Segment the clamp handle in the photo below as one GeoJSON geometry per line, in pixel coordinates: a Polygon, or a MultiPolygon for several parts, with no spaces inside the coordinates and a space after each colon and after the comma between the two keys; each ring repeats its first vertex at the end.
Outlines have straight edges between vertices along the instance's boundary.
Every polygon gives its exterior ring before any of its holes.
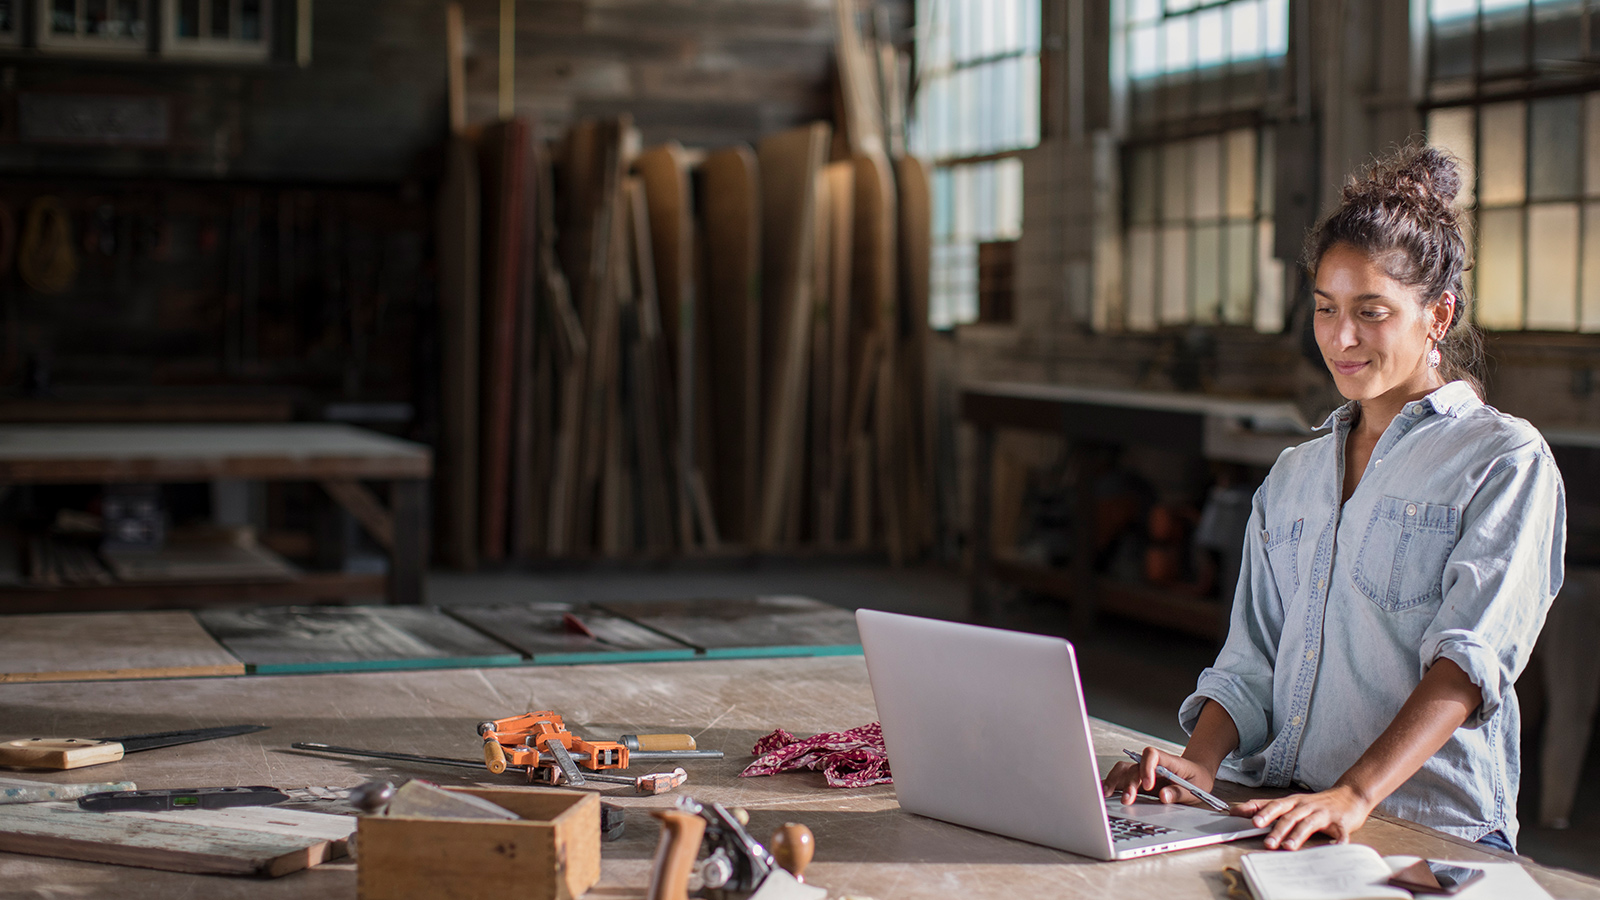
{"type": "Polygon", "coordinates": [[[491,773],[498,774],[504,773],[507,768],[507,761],[502,747],[497,740],[492,737],[485,741],[483,750],[486,766],[491,773]]]}

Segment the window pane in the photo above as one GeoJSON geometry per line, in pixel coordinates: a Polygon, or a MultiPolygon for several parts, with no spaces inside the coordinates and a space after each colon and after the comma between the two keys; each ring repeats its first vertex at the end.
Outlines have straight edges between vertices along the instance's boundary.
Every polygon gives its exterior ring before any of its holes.
{"type": "Polygon", "coordinates": [[[1195,16],[1196,44],[1196,61],[1199,66],[1213,66],[1224,62],[1227,57],[1224,35],[1224,13],[1222,8],[1218,7],[1201,11],[1195,16]]]}
{"type": "Polygon", "coordinates": [[[1194,230],[1192,270],[1193,274],[1194,320],[1203,323],[1214,323],[1219,319],[1222,295],[1222,229],[1220,225],[1203,225],[1194,230]]]}
{"type": "Polygon", "coordinates": [[[1169,225],[1162,229],[1161,254],[1160,318],[1161,324],[1181,324],[1190,321],[1190,309],[1188,299],[1190,228],[1181,225],[1175,226],[1169,225]]]}
{"type": "Polygon", "coordinates": [[[1188,183],[1188,146],[1182,142],[1174,142],[1163,147],[1162,180],[1161,187],[1163,220],[1169,222],[1182,220],[1187,217],[1188,183]]]}
{"type": "Polygon", "coordinates": [[[1222,313],[1223,320],[1229,324],[1248,325],[1251,321],[1255,274],[1255,252],[1254,223],[1250,221],[1229,223],[1226,234],[1226,264],[1222,313]]]}
{"type": "Polygon", "coordinates": [[[1227,169],[1227,195],[1226,214],[1233,218],[1245,218],[1253,216],[1255,212],[1256,162],[1256,132],[1249,129],[1241,129],[1229,133],[1226,137],[1227,169]]]}
{"type": "Polygon", "coordinates": [[[1260,58],[1264,52],[1264,25],[1261,0],[1237,0],[1225,7],[1228,18],[1228,57],[1234,61],[1260,58]]]}
{"type": "Polygon", "coordinates": [[[1529,106],[1529,194],[1531,200],[1568,199],[1576,197],[1580,191],[1580,130],[1582,97],[1566,96],[1532,101],[1529,106]]]}
{"type": "Polygon", "coordinates": [[[78,21],[76,0],[53,0],[50,8],[51,12],[51,32],[57,34],[76,35],[78,28],[78,21]]]}
{"type": "Polygon", "coordinates": [[[1523,71],[1528,65],[1525,42],[1527,29],[1527,0],[1482,0],[1483,56],[1482,69],[1484,74],[1503,74],[1523,71]]]}
{"type": "Polygon", "coordinates": [[[1480,112],[1481,140],[1480,200],[1485,205],[1519,204],[1525,201],[1526,144],[1525,103],[1519,101],[1484,105],[1480,112]]]}
{"type": "Polygon", "coordinates": [[[1127,303],[1125,311],[1125,326],[1132,331],[1148,331],[1156,328],[1156,291],[1159,268],[1156,251],[1157,243],[1157,230],[1153,227],[1136,227],[1129,230],[1128,240],[1127,303]]]}
{"type": "Polygon", "coordinates": [[[200,0],[179,0],[176,28],[176,32],[179,37],[190,38],[198,38],[200,34],[199,18],[200,14],[200,0]]]}
{"type": "Polygon", "coordinates": [[[1162,25],[1163,69],[1167,72],[1179,72],[1192,68],[1194,60],[1192,17],[1168,18],[1162,25]]]}
{"type": "Polygon", "coordinates": [[[1524,251],[1523,232],[1524,212],[1522,208],[1484,210],[1480,215],[1477,273],[1477,322],[1486,329],[1514,330],[1523,327],[1523,273],[1524,251]]]}
{"type": "Polygon", "coordinates": [[[1471,207],[1475,202],[1475,174],[1474,165],[1476,151],[1475,110],[1469,107],[1432,110],[1428,115],[1427,132],[1429,145],[1449,152],[1455,156],[1462,175],[1462,187],[1457,199],[1457,207],[1471,207]]]}
{"type": "Polygon", "coordinates": [[[1580,320],[1580,330],[1587,332],[1600,332],[1600,203],[1590,202],[1585,205],[1582,274],[1582,308],[1580,320]]]}
{"type": "Polygon", "coordinates": [[[1286,53],[1288,44],[1287,11],[1288,0],[1263,0],[1265,56],[1280,56],[1286,53]]]}
{"type": "Polygon", "coordinates": [[[1281,333],[1284,328],[1284,289],[1285,271],[1283,262],[1273,255],[1274,239],[1274,228],[1271,220],[1264,219],[1257,222],[1257,243],[1258,285],[1255,303],[1255,328],[1260,333],[1281,333]]]}
{"type": "Polygon", "coordinates": [[[262,39],[262,0],[240,0],[239,38],[248,41],[258,41],[262,39]]]}
{"type": "Polygon", "coordinates": [[[1582,0],[1538,0],[1534,4],[1534,59],[1539,60],[1576,60],[1582,57],[1582,0]]]}
{"type": "Polygon", "coordinates": [[[1600,196],[1600,92],[1586,94],[1584,105],[1585,137],[1584,157],[1585,165],[1585,193],[1589,196],[1600,196]]]}
{"type": "Polygon", "coordinates": [[[1129,166],[1128,190],[1129,194],[1129,222],[1135,225],[1154,224],[1158,219],[1159,157],[1156,149],[1145,147],[1133,151],[1129,166]]]}
{"type": "Polygon", "coordinates": [[[1023,199],[1023,168],[1020,159],[1011,158],[998,161],[994,164],[996,195],[995,230],[996,237],[1003,240],[1013,240],[1020,237],[1022,225],[1023,199]]]}
{"type": "Polygon", "coordinates": [[[231,35],[230,6],[230,0],[210,0],[210,14],[209,33],[211,37],[225,39],[231,35]]]}
{"type": "Polygon", "coordinates": [[[1222,172],[1222,136],[1210,136],[1196,139],[1190,143],[1191,175],[1191,216],[1195,219],[1215,219],[1221,216],[1222,172]]]}
{"type": "Polygon", "coordinates": [[[1135,26],[1130,33],[1128,55],[1129,75],[1134,78],[1143,78],[1159,74],[1162,70],[1162,63],[1160,51],[1160,24],[1155,24],[1135,26]]]}
{"type": "Polygon", "coordinates": [[[1528,303],[1526,328],[1571,331],[1577,327],[1579,211],[1577,203],[1531,205],[1528,210],[1528,303]]]}

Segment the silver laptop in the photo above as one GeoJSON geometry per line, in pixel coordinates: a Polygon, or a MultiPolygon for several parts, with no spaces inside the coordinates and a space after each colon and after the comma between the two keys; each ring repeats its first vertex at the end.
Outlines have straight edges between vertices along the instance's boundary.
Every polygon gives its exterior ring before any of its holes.
{"type": "Polygon", "coordinates": [[[906,811],[1099,859],[1122,859],[1265,834],[1248,819],[1184,805],[1140,801],[1130,806],[1104,798],[1072,645],[1063,639],[861,609],[857,620],[899,803],[906,811]]]}

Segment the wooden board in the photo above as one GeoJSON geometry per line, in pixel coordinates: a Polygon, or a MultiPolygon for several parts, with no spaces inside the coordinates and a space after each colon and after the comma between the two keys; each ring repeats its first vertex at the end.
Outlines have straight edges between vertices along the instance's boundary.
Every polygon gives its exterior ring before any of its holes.
{"type": "Polygon", "coordinates": [[[518,325],[517,314],[523,281],[522,268],[529,263],[524,251],[527,203],[531,125],[525,120],[515,119],[492,126],[481,140],[484,202],[483,269],[487,274],[482,301],[482,343],[479,351],[481,384],[479,486],[479,556],[486,562],[497,562],[505,558],[518,325]]]}
{"type": "Polygon", "coordinates": [[[794,495],[792,480],[799,477],[805,456],[804,430],[812,299],[817,179],[828,145],[831,129],[824,123],[816,123],[767,137],[758,146],[762,201],[762,349],[765,407],[762,506],[756,546],[764,550],[779,544],[787,516],[786,501],[794,495]]]}
{"type": "Polygon", "coordinates": [[[813,656],[861,654],[860,640],[853,613],[809,598],[789,596],[763,596],[757,597],[599,604],[603,609],[628,618],[655,631],[697,648],[708,657],[745,658],[780,656],[813,656]]]}
{"type": "Polygon", "coordinates": [[[650,661],[694,658],[696,649],[598,607],[558,602],[536,602],[521,604],[451,607],[448,613],[486,633],[491,633],[529,657],[534,665],[650,661]],[[590,637],[565,625],[566,615],[572,615],[594,634],[590,637]]]}
{"type": "MultiPolygon", "coordinates": [[[[871,333],[875,336],[876,361],[869,360],[864,350],[854,378],[858,386],[870,386],[873,413],[870,425],[874,459],[871,488],[858,484],[863,493],[870,493],[881,525],[884,545],[892,562],[898,564],[904,557],[903,491],[896,470],[899,431],[895,424],[898,320],[897,273],[899,263],[896,242],[896,197],[893,178],[886,156],[868,153],[855,155],[855,194],[854,251],[852,288],[857,327],[862,334],[871,333]]],[[[864,436],[859,433],[855,439],[858,447],[864,436]]]]}
{"type": "Polygon", "coordinates": [[[676,546],[673,506],[675,498],[681,498],[676,474],[679,470],[675,452],[673,404],[669,386],[672,381],[670,362],[665,351],[649,228],[648,200],[642,182],[635,178],[630,185],[629,244],[634,291],[631,321],[624,322],[632,338],[624,362],[628,370],[631,395],[632,434],[634,445],[631,449],[638,480],[637,508],[645,555],[654,559],[666,558],[676,546]]]}
{"type": "Polygon", "coordinates": [[[257,807],[215,811],[193,810],[174,813],[100,813],[81,810],[74,803],[53,802],[0,805],[0,851],[192,873],[281,876],[345,855],[349,836],[357,829],[356,817],[257,807]]]}
{"type": "Polygon", "coordinates": [[[683,528],[683,544],[715,548],[721,536],[712,513],[697,494],[705,491],[705,472],[716,471],[709,406],[704,400],[709,379],[701,332],[708,327],[697,305],[694,253],[695,227],[688,157],[681,145],[670,142],[642,152],[634,164],[646,188],[656,292],[665,347],[672,366],[682,501],[681,517],[692,519],[693,528],[683,528]]]}
{"type": "Polygon", "coordinates": [[[521,655],[432,607],[270,607],[244,610],[208,609],[196,614],[207,629],[254,673],[290,673],[393,669],[511,665],[521,662],[521,655]]]}
{"type": "Polygon", "coordinates": [[[197,543],[170,543],[157,551],[137,552],[103,552],[102,557],[119,582],[146,584],[246,581],[290,581],[299,577],[301,571],[268,548],[252,544],[242,546],[223,543],[197,543]]]}
{"type": "Polygon", "coordinates": [[[125,613],[67,613],[7,616],[0,628],[0,683],[16,682],[162,678],[235,675],[245,674],[245,666],[206,632],[189,611],[152,611],[125,613]]]}
{"type": "Polygon", "coordinates": [[[700,206],[704,220],[706,299],[711,341],[708,350],[712,372],[710,404],[716,442],[711,492],[720,532],[727,540],[750,543],[760,514],[761,416],[761,199],[756,157],[748,147],[739,146],[711,153],[700,168],[700,206]]]}
{"type": "Polygon", "coordinates": [[[829,197],[830,276],[828,325],[830,338],[828,423],[826,428],[829,439],[827,474],[830,506],[833,510],[819,530],[819,539],[824,546],[831,546],[840,533],[839,513],[843,505],[850,466],[848,461],[852,358],[855,346],[852,280],[854,217],[854,164],[848,160],[830,163],[826,169],[829,197]]]}
{"type": "Polygon", "coordinates": [[[458,568],[473,568],[477,555],[478,382],[476,360],[479,337],[478,329],[480,196],[477,154],[469,139],[456,135],[447,144],[445,178],[441,187],[438,212],[438,232],[442,434],[440,443],[439,516],[442,555],[447,564],[458,568]]]}
{"type": "Polygon", "coordinates": [[[895,160],[896,187],[899,200],[898,240],[900,301],[898,306],[901,347],[898,378],[902,429],[901,440],[905,464],[901,467],[908,552],[917,552],[933,543],[935,526],[933,460],[935,436],[933,394],[929,388],[930,373],[929,348],[932,337],[929,322],[931,259],[931,186],[926,165],[915,157],[903,156],[895,160]]]}

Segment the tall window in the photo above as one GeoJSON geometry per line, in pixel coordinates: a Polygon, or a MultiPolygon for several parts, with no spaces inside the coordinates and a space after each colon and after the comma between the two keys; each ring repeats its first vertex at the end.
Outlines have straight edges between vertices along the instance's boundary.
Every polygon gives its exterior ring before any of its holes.
{"type": "Polygon", "coordinates": [[[930,304],[930,323],[938,329],[976,320],[978,313],[978,243],[1014,239],[1021,235],[1022,169],[1017,153],[1038,144],[1040,112],[1039,84],[1040,0],[918,0],[916,14],[918,92],[910,132],[912,152],[932,162],[934,244],[930,304]]]}
{"type": "Polygon", "coordinates": [[[1123,158],[1124,205],[1123,302],[1120,326],[1137,332],[1192,323],[1248,326],[1268,332],[1282,330],[1284,264],[1273,257],[1273,132],[1261,113],[1273,92],[1287,47],[1287,0],[1120,0],[1121,28],[1113,36],[1120,42],[1120,68],[1125,77],[1130,140],[1123,158]]]}
{"type": "Polygon", "coordinates": [[[1478,324],[1486,329],[1600,332],[1600,97],[1592,67],[1600,60],[1600,10],[1577,0],[1430,0],[1428,8],[1428,142],[1449,150],[1466,163],[1465,183],[1458,201],[1476,238],[1476,269],[1469,272],[1478,324]]]}

